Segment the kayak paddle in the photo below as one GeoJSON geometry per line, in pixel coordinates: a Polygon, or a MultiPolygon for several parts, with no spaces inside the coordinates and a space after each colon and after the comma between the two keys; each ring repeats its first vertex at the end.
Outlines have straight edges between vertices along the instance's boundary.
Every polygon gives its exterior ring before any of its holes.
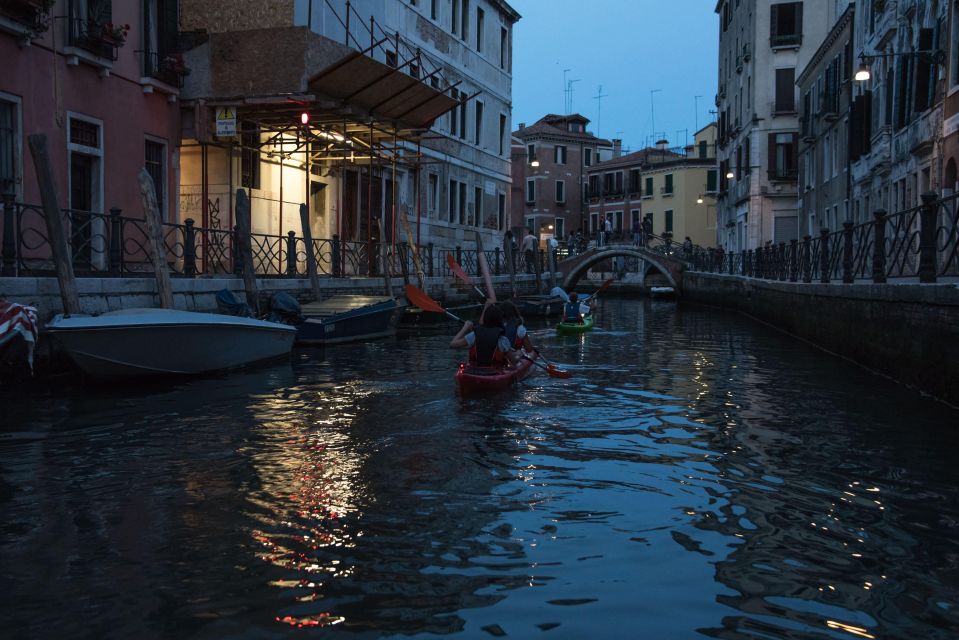
{"type": "Polygon", "coordinates": [[[551,377],[565,379],[571,378],[572,374],[568,371],[556,368],[553,364],[544,365],[524,354],[521,358],[528,360],[538,367],[542,368],[551,377]]]}
{"type": "Polygon", "coordinates": [[[473,288],[485,300],[486,296],[477,286],[469,276],[456,261],[452,254],[447,254],[447,263],[454,275],[459,278],[465,283],[473,288]]]}

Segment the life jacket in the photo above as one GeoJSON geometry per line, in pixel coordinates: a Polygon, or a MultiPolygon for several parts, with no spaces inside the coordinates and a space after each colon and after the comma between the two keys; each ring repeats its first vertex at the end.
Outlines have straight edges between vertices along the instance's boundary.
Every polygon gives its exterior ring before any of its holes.
{"type": "Polygon", "coordinates": [[[521,324],[514,320],[506,321],[504,332],[504,334],[512,345],[517,349],[523,346],[523,339],[518,337],[518,331],[521,324]]]}
{"type": "Polygon", "coordinates": [[[505,355],[498,348],[498,343],[499,339],[504,333],[503,328],[495,327],[474,326],[473,330],[475,338],[474,343],[469,352],[471,362],[481,366],[494,366],[499,365],[505,362],[505,355]]]}
{"type": "Polygon", "coordinates": [[[564,317],[567,322],[572,322],[581,323],[582,321],[580,309],[580,301],[572,302],[572,301],[565,304],[564,309],[564,317]]]}

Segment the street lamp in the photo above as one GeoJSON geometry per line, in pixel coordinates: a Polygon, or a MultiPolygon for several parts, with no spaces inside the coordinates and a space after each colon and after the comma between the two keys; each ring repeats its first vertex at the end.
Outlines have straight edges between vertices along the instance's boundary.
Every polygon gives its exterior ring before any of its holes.
{"type": "Polygon", "coordinates": [[[931,65],[940,65],[944,63],[946,58],[945,51],[941,50],[928,50],[901,52],[872,54],[868,55],[864,53],[860,53],[860,64],[853,78],[859,82],[864,82],[870,80],[871,76],[871,72],[869,61],[881,58],[902,57],[914,57],[931,65]]]}

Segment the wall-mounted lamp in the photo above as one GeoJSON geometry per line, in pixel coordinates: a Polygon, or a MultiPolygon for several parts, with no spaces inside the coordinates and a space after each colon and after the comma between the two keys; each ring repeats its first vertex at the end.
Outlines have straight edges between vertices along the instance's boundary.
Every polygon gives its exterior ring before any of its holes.
{"type": "Polygon", "coordinates": [[[860,63],[854,77],[855,81],[864,82],[870,80],[871,76],[870,61],[881,58],[902,57],[914,57],[931,65],[940,65],[944,63],[946,59],[946,53],[942,50],[922,50],[920,51],[915,51],[892,53],[884,53],[868,55],[864,53],[860,54],[860,63]]]}
{"type": "Polygon", "coordinates": [[[530,164],[530,166],[536,168],[537,166],[538,168],[540,164],[538,160],[537,159],[533,159],[530,164]]]}

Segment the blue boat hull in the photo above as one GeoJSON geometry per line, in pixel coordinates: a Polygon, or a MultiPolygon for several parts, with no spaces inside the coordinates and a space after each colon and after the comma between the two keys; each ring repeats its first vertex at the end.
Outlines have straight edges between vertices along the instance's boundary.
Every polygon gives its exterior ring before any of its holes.
{"type": "Polygon", "coordinates": [[[385,337],[395,335],[399,318],[403,309],[398,306],[394,299],[330,315],[314,316],[304,312],[305,320],[298,328],[296,343],[320,345],[341,343],[385,337]]]}

